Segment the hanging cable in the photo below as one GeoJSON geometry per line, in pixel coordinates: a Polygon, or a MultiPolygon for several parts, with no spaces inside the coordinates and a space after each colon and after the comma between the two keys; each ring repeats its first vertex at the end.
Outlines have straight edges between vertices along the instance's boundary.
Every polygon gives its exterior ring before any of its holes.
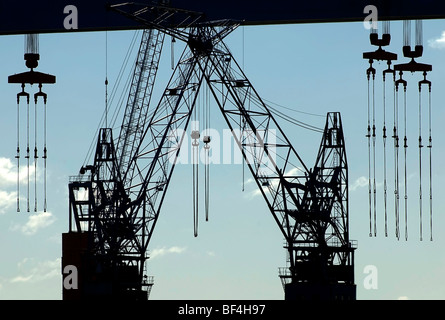
{"type": "Polygon", "coordinates": [[[375,150],[376,144],[376,135],[375,114],[375,77],[373,74],[372,87],[372,138],[373,168],[373,202],[374,224],[374,235],[376,238],[377,234],[377,228],[376,219],[377,221],[376,212],[376,154],[375,150]]]}
{"type": "Polygon", "coordinates": [[[245,69],[245,27],[243,24],[242,29],[242,70],[244,73],[245,69]]]}
{"type": "Polygon", "coordinates": [[[193,217],[194,233],[194,237],[198,237],[198,215],[199,209],[198,205],[199,195],[199,169],[198,165],[199,161],[199,140],[200,136],[199,129],[199,124],[197,120],[197,114],[199,114],[199,106],[195,106],[193,113],[193,126],[191,136],[192,140],[193,138],[192,145],[192,175],[193,185],[192,189],[193,195],[193,217]]]}
{"type": "Polygon", "coordinates": [[[390,20],[386,20],[385,21],[384,20],[382,24],[383,26],[383,34],[390,34],[390,20]]]}
{"type": "Polygon", "coordinates": [[[37,114],[38,114],[37,109],[37,103],[35,103],[34,106],[35,115],[34,116],[34,212],[37,212],[37,160],[38,156],[37,141],[37,114]]]}
{"type": "MultiPolygon", "coordinates": [[[[411,28],[410,21],[404,21],[403,27],[404,37],[403,55],[412,60],[408,63],[395,65],[395,69],[400,71],[400,75],[402,75],[402,71],[408,71],[412,73],[419,72],[423,72],[424,78],[423,80],[419,81],[419,92],[418,121],[419,133],[418,142],[419,154],[418,158],[419,164],[419,222],[420,240],[423,241],[423,209],[422,170],[422,147],[423,149],[422,136],[422,84],[426,84],[430,86],[430,82],[426,78],[427,72],[432,70],[432,65],[416,62],[414,59],[422,56],[423,48],[422,20],[415,20],[415,46],[413,51],[411,48],[411,28]]],[[[407,167],[407,149],[408,145],[407,140],[407,113],[406,82],[404,82],[404,130],[405,134],[404,141],[404,161],[405,205],[405,238],[408,239],[408,220],[408,190],[407,167]]],[[[430,216],[430,226],[432,224],[430,216]]]]}
{"type": "MultiPolygon", "coordinates": [[[[318,117],[325,119],[326,115],[312,113],[287,107],[264,98],[261,98],[263,101],[268,103],[268,107],[271,108],[270,104],[272,104],[276,106],[292,112],[302,114],[318,117]]],[[[255,98],[255,97],[256,96],[252,97],[255,98]]],[[[276,110],[275,108],[274,110],[276,110]]],[[[250,102],[249,103],[250,105],[250,102]]]]}
{"type": "Polygon", "coordinates": [[[38,84],[39,91],[34,94],[35,114],[35,121],[34,125],[35,135],[34,162],[34,186],[35,204],[34,211],[37,211],[37,112],[37,103],[38,97],[43,97],[44,103],[44,156],[45,160],[44,183],[44,211],[46,211],[46,190],[47,186],[46,173],[46,160],[47,156],[46,139],[46,108],[47,94],[42,92],[42,84],[54,84],[56,81],[56,77],[52,75],[33,71],[38,65],[38,61],[40,57],[38,53],[38,34],[32,34],[25,37],[25,53],[24,57],[26,62],[26,66],[31,69],[30,71],[14,75],[8,77],[8,83],[20,83],[22,87],[22,91],[17,96],[17,183],[17,211],[20,212],[20,134],[20,98],[25,96],[27,101],[26,116],[26,153],[25,157],[27,161],[26,165],[27,167],[26,177],[27,183],[27,212],[30,212],[30,178],[31,173],[30,162],[31,154],[30,135],[31,131],[30,112],[30,95],[25,92],[25,84],[38,84]]]}
{"type": "Polygon", "coordinates": [[[429,126],[428,124],[429,138],[429,142],[428,146],[430,153],[429,165],[430,177],[430,240],[432,240],[432,189],[431,182],[432,178],[431,165],[431,145],[432,141],[431,136],[431,81],[426,79],[427,73],[425,70],[423,73],[424,79],[419,82],[419,178],[420,182],[419,184],[419,188],[420,224],[420,240],[422,240],[422,213],[423,208],[422,197],[423,197],[422,190],[422,159],[421,148],[423,147],[422,142],[422,128],[421,126],[422,120],[421,116],[422,112],[422,99],[421,95],[422,89],[422,85],[428,85],[428,118],[429,126]]]}
{"type": "MultiPolygon", "coordinates": [[[[240,113],[240,137],[241,143],[242,153],[244,152],[245,142],[245,137],[246,123],[245,119],[240,113]]],[[[244,155],[242,155],[242,192],[244,192],[245,188],[245,162],[244,155]]]]}
{"type": "Polygon", "coordinates": [[[44,146],[43,151],[43,156],[42,156],[44,163],[44,181],[43,196],[44,200],[43,211],[46,212],[47,210],[47,94],[41,91],[42,86],[43,85],[39,84],[39,92],[38,92],[34,95],[35,101],[36,106],[37,104],[38,98],[40,95],[43,99],[43,123],[44,121],[43,130],[43,142],[44,146]]]}
{"type": "MultiPolygon", "coordinates": [[[[404,209],[405,217],[404,215],[405,221],[405,240],[409,239],[408,238],[408,230],[407,223],[408,225],[407,202],[408,199],[407,194],[407,135],[407,114],[406,105],[407,107],[406,92],[407,82],[402,79],[403,72],[401,70],[399,74],[401,78],[396,81],[396,91],[398,91],[398,85],[401,84],[403,85],[404,99],[404,103],[403,101],[404,107],[404,205],[405,205],[404,209]]],[[[397,135],[396,156],[396,177],[397,199],[396,203],[397,211],[399,210],[399,205],[398,201],[399,197],[399,188],[398,165],[398,137],[397,135]]],[[[396,212],[397,225],[399,224],[398,219],[398,212],[396,212]]],[[[398,111],[398,105],[399,103],[397,94],[397,113],[398,111]]]]}
{"type": "MultiPolygon", "coordinates": [[[[428,94],[429,104],[428,108],[430,109],[431,105],[431,82],[426,79],[427,73],[425,70],[423,73],[424,79],[419,81],[419,208],[420,230],[420,239],[422,242],[423,234],[422,225],[423,219],[423,202],[422,197],[423,199],[422,188],[422,149],[423,147],[422,140],[422,85],[424,84],[428,86],[428,94]]],[[[418,23],[416,31],[422,28],[421,22],[418,23]]],[[[421,35],[417,35],[417,41],[422,41],[421,35]]],[[[431,213],[430,215],[430,221],[431,219],[431,213]]],[[[431,221],[430,226],[431,228],[431,221]]]]}
{"type": "Polygon", "coordinates": [[[27,115],[26,123],[27,127],[26,137],[27,141],[27,146],[25,159],[27,160],[27,212],[30,212],[30,160],[30,153],[29,140],[30,134],[29,130],[30,126],[30,117],[29,113],[30,109],[29,103],[27,103],[27,111],[26,109],[27,115]]]}
{"type": "Polygon", "coordinates": [[[416,36],[416,45],[418,46],[422,46],[423,44],[423,25],[422,20],[416,20],[416,30],[415,28],[416,36]]]}
{"type": "MultiPolygon", "coordinates": [[[[373,60],[369,60],[370,66],[367,70],[368,90],[368,107],[367,105],[368,119],[367,133],[366,137],[368,138],[368,183],[369,205],[369,221],[370,223],[369,228],[370,228],[369,232],[369,236],[372,237],[372,193],[371,170],[371,165],[372,161],[371,156],[371,98],[374,105],[374,90],[375,70],[372,66],[373,60]],[[371,76],[372,75],[373,88],[372,97],[370,92],[371,82],[371,76]]],[[[375,224],[375,214],[374,217],[374,235],[376,235],[375,224]]]]}
{"type": "MultiPolygon", "coordinates": [[[[198,213],[197,209],[197,188],[196,175],[197,177],[196,167],[194,163],[195,162],[192,163],[193,169],[193,216],[194,236],[197,237],[198,228],[197,213],[198,213]]],[[[195,161],[195,147],[193,147],[193,161],[195,161]]]]}
{"type": "MultiPolygon", "coordinates": [[[[405,132],[404,130],[405,135],[404,139],[405,161],[404,174],[405,172],[405,240],[407,236],[406,224],[407,226],[407,196],[406,173],[406,148],[407,144],[406,129],[406,81],[402,80],[402,71],[400,71],[400,79],[396,81],[396,85],[400,84],[401,82],[404,86],[404,121],[405,127],[404,125],[405,132]]],[[[405,20],[404,19],[403,24],[404,46],[406,47],[410,46],[411,42],[411,21],[409,20],[405,20]]],[[[398,173],[397,171],[397,175],[398,177],[398,173]]],[[[397,188],[398,190],[398,186],[397,184],[397,188]]]]}
{"type": "Polygon", "coordinates": [[[372,207],[371,200],[372,202],[371,189],[371,152],[370,135],[371,137],[370,130],[370,115],[369,117],[370,109],[370,83],[369,74],[368,76],[368,122],[367,133],[366,137],[368,138],[368,183],[369,205],[369,236],[372,237],[372,207]]]}
{"type": "Polygon", "coordinates": [[[175,50],[174,46],[176,41],[174,37],[172,35],[171,40],[171,69],[174,70],[175,66],[175,55],[174,57],[175,50]]]}
{"type": "Polygon", "coordinates": [[[394,136],[393,134],[394,142],[394,149],[395,181],[395,209],[396,231],[396,236],[398,240],[400,237],[400,202],[399,204],[400,196],[400,192],[399,185],[400,187],[399,174],[399,146],[398,125],[399,103],[399,98],[398,89],[400,84],[402,84],[404,88],[405,95],[404,96],[406,101],[406,88],[407,82],[401,78],[403,74],[400,70],[400,77],[396,82],[395,80],[395,85],[396,97],[394,105],[394,130],[393,128],[394,136]]]}
{"type": "MultiPolygon", "coordinates": [[[[387,224],[387,159],[386,140],[387,136],[386,119],[386,73],[392,73],[393,77],[393,84],[395,80],[395,71],[389,67],[392,61],[388,60],[388,68],[383,71],[383,157],[384,173],[383,171],[384,177],[384,216],[385,226],[384,224],[385,237],[389,236],[388,235],[387,224]]],[[[395,90],[393,87],[393,91],[395,95],[395,90]]],[[[389,29],[389,26],[386,28],[389,29]]]]}
{"type": "Polygon", "coordinates": [[[106,29],[105,34],[105,128],[108,128],[108,32],[106,29]]]}
{"type": "Polygon", "coordinates": [[[418,137],[419,146],[418,144],[419,150],[419,220],[420,224],[419,227],[420,241],[422,241],[422,187],[422,146],[423,148],[422,141],[422,107],[421,86],[421,82],[419,82],[419,111],[418,115],[419,121],[419,139],[418,137]]]}
{"type": "Polygon", "coordinates": [[[430,82],[429,91],[429,102],[428,121],[429,125],[428,129],[429,133],[429,142],[428,146],[429,152],[429,200],[430,222],[430,241],[434,240],[433,239],[433,216],[432,201],[433,197],[432,192],[433,192],[432,185],[432,114],[431,93],[431,84],[430,82]]]}
{"type": "MultiPolygon", "coordinates": [[[[367,119],[368,117],[367,135],[366,135],[368,142],[368,187],[369,209],[369,218],[370,222],[369,229],[369,236],[372,237],[372,225],[374,225],[374,236],[377,236],[376,229],[376,195],[375,172],[375,76],[376,70],[372,67],[373,59],[369,59],[370,66],[367,70],[368,90],[368,103],[367,110],[368,114],[367,119]],[[372,95],[370,90],[371,84],[371,73],[372,75],[372,95]],[[371,132],[371,117],[372,119],[372,135],[371,132]],[[371,136],[372,138],[372,145],[371,142],[371,136]]],[[[376,34],[378,30],[371,28],[369,32],[376,34]]]]}
{"type": "Polygon", "coordinates": [[[408,240],[408,197],[407,190],[408,192],[407,170],[407,146],[408,148],[407,141],[407,107],[406,90],[406,86],[404,86],[404,198],[405,226],[405,240],[408,240]]]}
{"type": "MultiPolygon", "coordinates": [[[[422,221],[423,219],[422,214],[423,209],[422,196],[422,146],[423,148],[422,141],[422,96],[421,91],[422,83],[428,84],[429,81],[425,79],[427,74],[428,73],[424,72],[424,79],[419,82],[419,139],[418,137],[419,145],[419,227],[420,241],[424,240],[423,239],[422,221]]],[[[416,46],[423,46],[423,35],[422,20],[416,20],[416,46]]]]}
{"type": "Polygon", "coordinates": [[[411,21],[409,20],[404,20],[403,23],[403,34],[404,38],[403,45],[406,46],[410,46],[411,44],[411,21]]]}
{"type": "Polygon", "coordinates": [[[19,95],[17,98],[17,145],[16,154],[15,158],[17,159],[17,212],[20,212],[20,202],[19,198],[20,194],[20,112],[19,99],[19,95]]]}
{"type": "Polygon", "coordinates": [[[17,212],[20,212],[20,99],[21,97],[25,97],[28,108],[29,110],[29,103],[30,97],[28,93],[24,91],[25,87],[25,83],[22,83],[21,88],[22,86],[22,91],[17,94],[17,147],[16,151],[17,167],[17,212]]]}
{"type": "Polygon", "coordinates": [[[47,210],[47,105],[46,98],[45,96],[44,103],[44,156],[43,154],[44,163],[44,210],[42,211],[46,212],[47,210]]]}
{"type": "Polygon", "coordinates": [[[387,237],[387,177],[386,172],[387,174],[386,161],[386,137],[387,139],[386,130],[386,91],[385,74],[385,70],[383,73],[383,154],[384,162],[383,160],[384,168],[384,227],[385,237],[387,237]]]}
{"type": "Polygon", "coordinates": [[[276,116],[292,124],[300,127],[306,129],[316,132],[321,133],[323,133],[323,130],[321,128],[308,124],[281,112],[274,108],[269,105],[267,106],[270,112],[276,116]]]}
{"type": "MultiPolygon", "coordinates": [[[[304,122],[297,119],[288,115],[288,112],[281,112],[276,108],[271,105],[272,104],[283,109],[303,114],[325,118],[325,116],[319,115],[317,114],[304,112],[299,110],[295,110],[291,108],[286,107],[263,98],[262,100],[268,103],[267,107],[270,112],[280,118],[290,123],[303,128],[316,132],[323,133],[324,129],[304,122]]],[[[249,110],[251,105],[252,101],[258,105],[262,103],[259,99],[255,98],[255,96],[249,95],[249,110]]]]}
{"type": "Polygon", "coordinates": [[[209,219],[209,151],[210,147],[208,143],[211,141],[209,140],[208,142],[204,141],[205,143],[204,147],[205,151],[205,220],[208,221],[209,219]]]}
{"type": "Polygon", "coordinates": [[[204,122],[204,126],[206,133],[203,140],[204,144],[205,164],[204,162],[205,172],[205,220],[208,221],[209,219],[209,206],[210,202],[209,200],[210,186],[210,182],[209,178],[210,174],[210,140],[211,142],[210,133],[210,114],[209,93],[209,89],[207,85],[204,94],[204,99],[203,106],[204,116],[203,114],[204,122]]]}
{"type": "MultiPolygon", "coordinates": [[[[116,79],[112,88],[108,102],[109,105],[115,105],[114,110],[112,122],[113,127],[120,113],[121,109],[124,105],[125,94],[130,86],[131,81],[132,77],[132,72],[128,73],[124,84],[121,86],[122,80],[127,70],[129,65],[132,65],[129,62],[135,47],[140,31],[136,30],[133,35],[133,37],[128,48],[125,56],[116,79]],[[114,99],[118,91],[121,92],[120,97],[116,99],[120,101],[114,103],[114,99]],[[120,90],[121,87],[124,89],[120,90]]],[[[87,165],[93,155],[94,149],[96,145],[96,138],[92,138],[90,145],[84,159],[82,166],[87,165]]],[[[99,123],[93,136],[96,137],[103,126],[105,119],[105,109],[99,123]]],[[[136,57],[133,66],[136,62],[136,57]]]]}
{"type": "MultiPolygon", "coordinates": [[[[388,214],[387,193],[388,189],[387,178],[387,140],[388,134],[386,108],[387,110],[386,73],[392,73],[394,82],[395,82],[395,68],[391,70],[391,65],[392,61],[397,60],[397,54],[386,51],[382,47],[389,45],[391,41],[390,28],[390,21],[383,21],[383,33],[380,39],[376,27],[370,29],[370,39],[371,45],[378,46],[377,50],[363,53],[363,58],[369,61],[370,66],[367,70],[368,82],[368,120],[367,132],[368,144],[368,190],[369,212],[369,235],[377,236],[377,172],[376,145],[377,141],[376,128],[375,78],[375,70],[372,66],[374,61],[386,61],[388,66],[386,70],[383,70],[383,165],[384,223],[384,232],[386,237],[388,234],[388,214]],[[371,73],[372,75],[372,84],[371,81],[371,73]]],[[[396,187],[394,191],[396,224],[396,237],[399,238],[399,214],[398,161],[398,150],[399,146],[398,127],[398,121],[395,116],[398,115],[398,109],[396,101],[396,90],[394,85],[394,131],[393,136],[394,140],[394,144],[395,174],[394,179],[396,187]]]]}

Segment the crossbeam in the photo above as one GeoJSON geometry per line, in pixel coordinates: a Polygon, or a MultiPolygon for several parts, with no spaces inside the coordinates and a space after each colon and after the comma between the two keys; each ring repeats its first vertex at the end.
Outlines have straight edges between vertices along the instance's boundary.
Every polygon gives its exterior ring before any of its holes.
{"type": "MultiPolygon", "coordinates": [[[[164,0],[159,2],[165,5],[180,9],[204,13],[207,21],[231,20],[242,21],[246,25],[291,24],[302,23],[339,22],[356,22],[363,21],[368,14],[363,12],[366,5],[374,5],[378,10],[378,20],[432,19],[445,19],[445,2],[434,0],[367,0],[356,0],[352,1],[342,0],[334,1],[330,0],[308,1],[282,0],[271,1],[267,0],[221,0],[217,1],[199,0],[164,0]]],[[[109,5],[118,4],[123,1],[95,0],[60,0],[56,2],[46,1],[24,0],[20,1],[3,1],[0,5],[0,35],[39,33],[52,33],[115,30],[124,30],[142,28],[141,24],[107,9],[109,5]]],[[[146,0],[140,0],[146,4],[151,2],[146,0]]]]}

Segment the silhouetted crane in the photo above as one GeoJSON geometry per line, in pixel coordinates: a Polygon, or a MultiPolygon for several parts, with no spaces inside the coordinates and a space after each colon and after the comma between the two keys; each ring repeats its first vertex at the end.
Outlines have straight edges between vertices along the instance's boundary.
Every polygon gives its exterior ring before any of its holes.
{"type": "Polygon", "coordinates": [[[286,248],[289,254],[289,266],[279,271],[285,290],[285,298],[355,299],[356,293],[354,281],[354,246],[349,237],[348,194],[348,169],[340,113],[328,113],[319,152],[314,166],[311,170],[305,165],[269,109],[239,66],[223,41],[240,23],[230,20],[207,22],[200,13],[153,5],[122,4],[109,7],[147,27],[140,48],[123,123],[118,138],[113,138],[112,128],[100,128],[93,164],[81,168],[81,175],[73,178],[69,185],[70,203],[70,232],[64,234],[63,265],[73,264],[79,266],[79,290],[74,293],[64,289],[64,298],[93,298],[146,299],[152,283],[146,277],[147,248],[162,207],[179,152],[203,83],[207,85],[230,129],[241,128],[242,136],[234,134],[234,138],[275,220],[286,240],[286,248]],[[148,107],[161,51],[163,34],[167,34],[187,44],[156,107],[148,107]]]}

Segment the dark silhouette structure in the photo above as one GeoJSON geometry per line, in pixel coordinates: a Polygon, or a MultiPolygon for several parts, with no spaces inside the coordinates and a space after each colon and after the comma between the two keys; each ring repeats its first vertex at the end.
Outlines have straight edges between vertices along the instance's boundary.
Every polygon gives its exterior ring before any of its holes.
{"type": "MultiPolygon", "coordinates": [[[[239,66],[222,40],[240,24],[231,20],[221,21],[215,24],[200,20],[202,15],[192,12],[163,7],[131,5],[112,6],[112,9],[152,28],[144,33],[126,111],[119,137],[114,139],[110,128],[100,130],[93,164],[83,167],[80,175],[70,182],[70,219],[74,224],[64,236],[67,254],[71,255],[70,251],[80,253],[74,260],[79,261],[80,298],[93,298],[146,299],[151,283],[146,281],[146,251],[162,206],[185,133],[190,122],[200,89],[206,84],[231,130],[241,128],[242,136],[234,136],[251,173],[284,237],[289,255],[289,266],[280,273],[287,299],[356,299],[354,279],[354,246],[349,237],[347,162],[340,113],[329,113],[315,166],[311,170],[305,165],[274,117],[239,66]],[[157,106],[153,110],[148,104],[154,79],[147,75],[155,74],[162,44],[160,31],[188,43],[157,106]]],[[[71,263],[63,257],[63,265],[71,263]]]]}
{"type": "MultiPolygon", "coordinates": [[[[70,207],[69,232],[63,235],[62,271],[68,264],[78,268],[78,289],[63,290],[63,299],[109,299],[146,300],[153,282],[146,272],[147,249],[163,203],[183,139],[203,84],[207,85],[231,130],[239,128],[243,135],[235,139],[272,215],[285,238],[289,259],[287,267],[280,270],[286,299],[355,299],[354,268],[354,242],[349,239],[348,170],[340,113],[328,113],[319,152],[313,168],[307,167],[291,144],[270,110],[258,94],[223,42],[224,38],[240,24],[249,25],[319,22],[362,21],[367,14],[362,11],[369,3],[365,1],[331,2],[300,2],[291,0],[265,1],[229,1],[214,2],[205,0],[181,1],[177,0],[152,2],[142,4],[101,1],[73,0],[56,3],[28,1],[2,3],[0,34],[15,34],[137,29],[145,29],[141,43],[120,134],[107,127],[100,129],[93,163],[82,167],[79,175],[70,179],[69,187],[70,207]],[[159,102],[154,108],[150,102],[165,33],[187,45],[159,102]],[[67,29],[64,19],[77,19],[79,24],[73,29],[67,29]],[[68,6],[78,10],[65,13],[68,6]],[[268,140],[273,131],[275,141],[268,140]]],[[[380,0],[374,3],[380,20],[445,18],[445,2],[428,1],[420,5],[414,2],[380,0]]],[[[10,77],[12,83],[55,83],[55,77],[33,71],[39,56],[32,54],[24,56],[31,71],[10,77]]],[[[371,62],[368,77],[373,73],[372,60],[387,60],[389,65],[397,57],[381,48],[389,43],[389,38],[371,35],[371,43],[380,49],[363,56],[371,62]]],[[[399,71],[431,71],[429,66],[413,62],[422,54],[421,48],[407,48],[403,52],[412,62],[394,67],[399,71]]],[[[205,136],[202,142],[211,143],[211,136],[205,136]]],[[[17,97],[29,97],[24,90],[17,97]]],[[[429,84],[426,79],[418,85],[429,84]]],[[[196,142],[201,137],[194,135],[196,142]]]]}

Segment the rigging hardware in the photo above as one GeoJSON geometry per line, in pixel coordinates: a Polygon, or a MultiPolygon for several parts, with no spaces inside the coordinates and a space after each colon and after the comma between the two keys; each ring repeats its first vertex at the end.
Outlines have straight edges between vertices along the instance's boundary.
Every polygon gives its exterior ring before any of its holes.
{"type": "MultiPolygon", "coordinates": [[[[386,51],[381,48],[390,44],[389,21],[384,21],[384,31],[381,39],[379,39],[376,30],[372,30],[370,37],[371,44],[379,47],[376,51],[363,53],[363,58],[369,60],[370,66],[367,70],[368,86],[368,156],[369,160],[368,169],[369,216],[370,224],[370,236],[372,231],[372,223],[374,223],[374,236],[376,232],[375,226],[376,220],[376,215],[372,216],[372,208],[376,208],[375,201],[371,203],[371,190],[376,191],[371,188],[371,168],[375,168],[375,160],[370,154],[374,155],[375,150],[374,139],[372,145],[370,139],[374,137],[374,129],[375,93],[370,94],[370,75],[376,72],[372,65],[374,61],[386,61],[388,66],[383,72],[383,180],[385,236],[387,235],[387,209],[387,175],[386,154],[387,122],[386,111],[387,107],[386,80],[386,74],[393,74],[394,92],[394,121],[392,138],[394,142],[394,202],[395,232],[396,238],[400,239],[400,213],[401,209],[400,202],[401,189],[399,184],[403,183],[404,229],[404,238],[408,241],[408,207],[409,201],[408,178],[408,138],[410,130],[408,130],[408,111],[407,80],[403,79],[404,72],[409,72],[413,74],[419,72],[423,74],[423,80],[419,80],[419,104],[418,108],[419,134],[418,138],[419,154],[418,158],[419,166],[419,224],[420,240],[423,239],[423,223],[422,156],[423,145],[422,140],[422,85],[427,85],[429,89],[429,104],[431,95],[431,84],[427,77],[427,73],[432,70],[431,65],[420,63],[414,60],[421,57],[423,53],[422,36],[422,23],[419,19],[415,25],[416,29],[415,44],[414,49],[411,49],[411,21],[403,21],[404,36],[403,57],[411,59],[408,63],[396,64],[391,68],[392,61],[397,59],[397,55],[386,51]],[[400,181],[399,172],[399,153],[400,143],[399,112],[403,103],[403,161],[404,165],[403,174],[403,182],[400,181]],[[399,89],[403,85],[403,102],[400,98],[399,89]],[[396,72],[399,78],[396,79],[396,72]]],[[[430,229],[432,234],[432,200],[430,200],[430,229]]],[[[430,177],[430,191],[433,185],[430,177]]],[[[373,179],[376,173],[372,170],[373,179]]],[[[432,198],[432,190],[429,197],[432,198]]]]}
{"type": "MultiPolygon", "coordinates": [[[[383,80],[385,84],[385,73],[393,72],[391,66],[392,61],[397,59],[397,54],[392,53],[381,48],[389,45],[391,40],[391,36],[389,32],[389,20],[383,23],[383,33],[380,39],[376,29],[371,29],[370,38],[371,45],[378,46],[378,49],[372,52],[367,52],[363,53],[363,58],[368,60],[370,65],[366,71],[368,83],[368,125],[367,129],[368,151],[368,183],[369,217],[369,236],[377,236],[377,193],[376,170],[376,135],[375,112],[375,80],[376,70],[373,66],[374,61],[386,61],[388,67],[383,74],[383,80]],[[370,88],[371,74],[372,76],[372,94],[370,88]],[[372,145],[371,143],[372,136],[372,145]]],[[[384,179],[384,195],[385,217],[385,235],[387,235],[387,229],[386,190],[386,119],[384,115],[383,133],[384,153],[384,170],[385,174],[384,179]]],[[[384,114],[386,113],[385,106],[385,92],[384,95],[384,114]]]]}
{"type": "Polygon", "coordinates": [[[43,194],[44,200],[43,211],[46,212],[47,208],[47,164],[46,166],[47,156],[46,129],[47,114],[47,94],[42,91],[42,84],[54,84],[56,81],[56,77],[52,75],[39,72],[34,70],[38,65],[38,61],[40,58],[38,51],[39,47],[38,34],[29,34],[25,36],[25,55],[24,53],[25,65],[31,70],[29,71],[12,75],[8,77],[8,83],[16,83],[21,85],[22,91],[17,96],[17,152],[16,156],[17,160],[17,211],[20,211],[20,157],[20,98],[25,96],[27,101],[26,114],[26,152],[25,159],[27,159],[27,212],[30,212],[30,145],[30,114],[29,110],[30,98],[30,94],[25,91],[25,84],[38,84],[39,91],[34,94],[35,113],[34,126],[35,138],[34,155],[34,211],[37,212],[37,160],[38,156],[37,143],[37,118],[38,110],[37,103],[40,96],[43,100],[43,116],[44,120],[43,147],[44,171],[43,194]]]}

